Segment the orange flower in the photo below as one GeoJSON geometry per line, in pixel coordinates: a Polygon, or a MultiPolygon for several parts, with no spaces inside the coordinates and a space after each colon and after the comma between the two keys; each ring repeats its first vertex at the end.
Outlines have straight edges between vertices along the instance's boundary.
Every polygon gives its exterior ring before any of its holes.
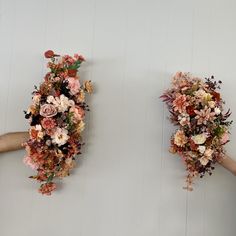
{"type": "Polygon", "coordinates": [[[183,131],[182,130],[178,130],[174,136],[174,144],[176,144],[178,146],[183,147],[188,141],[188,140],[183,131]]]}
{"type": "Polygon", "coordinates": [[[185,111],[186,110],[186,106],[190,105],[188,104],[186,95],[177,94],[177,95],[174,101],[173,102],[174,111],[179,111],[181,113],[185,111]]]}

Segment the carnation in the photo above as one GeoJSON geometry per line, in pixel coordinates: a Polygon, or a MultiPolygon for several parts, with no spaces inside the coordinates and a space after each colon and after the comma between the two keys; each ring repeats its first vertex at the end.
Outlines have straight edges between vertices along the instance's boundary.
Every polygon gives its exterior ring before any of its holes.
{"type": "Polygon", "coordinates": [[[54,119],[50,118],[43,118],[41,122],[43,128],[46,129],[53,129],[56,125],[56,123],[54,119]]]}

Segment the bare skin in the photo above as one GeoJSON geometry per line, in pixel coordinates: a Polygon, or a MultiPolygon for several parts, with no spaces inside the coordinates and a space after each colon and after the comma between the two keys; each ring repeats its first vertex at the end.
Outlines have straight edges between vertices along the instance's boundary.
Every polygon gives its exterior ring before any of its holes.
{"type": "Polygon", "coordinates": [[[236,161],[231,158],[227,155],[226,155],[224,159],[220,162],[221,165],[228,170],[234,175],[236,176],[236,161]]]}
{"type": "Polygon", "coordinates": [[[11,133],[7,133],[0,136],[0,153],[16,150],[22,149],[23,148],[22,143],[26,141],[29,137],[29,136],[28,132],[15,132],[11,133]]]}

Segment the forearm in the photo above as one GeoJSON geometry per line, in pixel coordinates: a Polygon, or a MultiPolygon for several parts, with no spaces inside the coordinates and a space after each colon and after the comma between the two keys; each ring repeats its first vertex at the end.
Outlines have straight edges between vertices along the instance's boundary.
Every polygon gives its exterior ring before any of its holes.
{"type": "Polygon", "coordinates": [[[23,148],[22,145],[22,143],[26,141],[28,138],[29,137],[28,132],[15,132],[13,133],[8,133],[0,136],[0,153],[5,152],[16,150],[23,148]]]}
{"type": "Polygon", "coordinates": [[[223,167],[230,171],[232,174],[236,175],[236,161],[231,158],[230,158],[227,154],[223,160],[222,158],[222,161],[220,163],[223,167]]]}

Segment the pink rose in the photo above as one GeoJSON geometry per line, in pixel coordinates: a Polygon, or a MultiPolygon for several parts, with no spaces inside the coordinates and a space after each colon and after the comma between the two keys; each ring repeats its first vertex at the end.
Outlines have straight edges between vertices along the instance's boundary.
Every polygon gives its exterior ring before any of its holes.
{"type": "Polygon", "coordinates": [[[80,84],[79,80],[73,77],[69,77],[68,79],[67,77],[68,84],[68,88],[69,88],[72,95],[74,95],[78,93],[80,89],[80,84]]]}
{"type": "Polygon", "coordinates": [[[84,109],[78,106],[70,108],[70,112],[74,113],[73,114],[74,122],[78,122],[78,121],[83,119],[85,115],[85,113],[84,109]]]}
{"type": "Polygon", "coordinates": [[[81,118],[82,120],[84,118],[85,114],[85,113],[84,109],[78,106],[76,106],[77,111],[79,115],[81,118]]]}
{"type": "Polygon", "coordinates": [[[57,114],[57,110],[55,106],[51,104],[45,104],[41,106],[40,111],[40,115],[44,117],[52,117],[56,115],[57,114]]]}
{"type": "Polygon", "coordinates": [[[229,136],[228,132],[225,132],[221,138],[221,144],[224,144],[228,142],[229,140],[229,136]]]}
{"type": "Polygon", "coordinates": [[[23,160],[24,164],[30,166],[33,170],[37,170],[39,166],[39,165],[32,160],[30,156],[26,156],[23,160]]]}

